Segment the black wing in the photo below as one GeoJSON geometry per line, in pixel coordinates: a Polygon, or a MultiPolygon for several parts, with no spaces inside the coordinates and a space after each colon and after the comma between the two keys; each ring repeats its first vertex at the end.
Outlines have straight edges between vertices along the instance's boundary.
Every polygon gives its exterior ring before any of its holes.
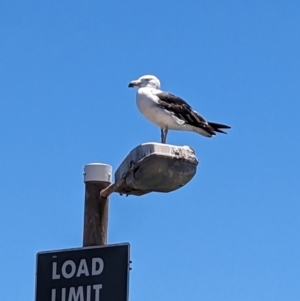
{"type": "Polygon", "coordinates": [[[192,109],[190,105],[186,101],[181,98],[170,93],[164,92],[160,93],[156,94],[159,99],[159,104],[162,108],[171,112],[178,118],[182,120],[187,124],[194,126],[203,130],[210,135],[215,135],[215,132],[226,133],[220,129],[229,129],[230,127],[226,125],[216,123],[208,122],[200,115],[192,109]]]}

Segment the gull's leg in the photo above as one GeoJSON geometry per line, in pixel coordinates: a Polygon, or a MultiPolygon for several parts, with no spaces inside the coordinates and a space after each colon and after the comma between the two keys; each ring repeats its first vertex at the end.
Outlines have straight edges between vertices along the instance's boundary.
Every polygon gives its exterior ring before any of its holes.
{"type": "Polygon", "coordinates": [[[164,130],[164,143],[166,143],[168,131],[168,130],[167,126],[164,130]]]}
{"type": "Polygon", "coordinates": [[[163,142],[164,140],[164,131],[165,130],[161,129],[161,143],[165,143],[163,142]]]}
{"type": "Polygon", "coordinates": [[[167,135],[168,133],[168,128],[167,127],[163,129],[161,129],[161,143],[165,144],[166,142],[167,135]]]}

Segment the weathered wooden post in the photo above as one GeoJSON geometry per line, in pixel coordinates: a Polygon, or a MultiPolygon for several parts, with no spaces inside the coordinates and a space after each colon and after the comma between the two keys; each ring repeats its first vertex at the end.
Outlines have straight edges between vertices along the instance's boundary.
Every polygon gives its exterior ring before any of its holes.
{"type": "Polygon", "coordinates": [[[84,219],[83,242],[84,247],[90,246],[103,245],[107,245],[108,220],[108,216],[109,198],[100,196],[100,191],[104,189],[110,185],[112,178],[112,168],[110,165],[99,163],[93,163],[85,165],[84,170],[85,194],[84,219]]]}

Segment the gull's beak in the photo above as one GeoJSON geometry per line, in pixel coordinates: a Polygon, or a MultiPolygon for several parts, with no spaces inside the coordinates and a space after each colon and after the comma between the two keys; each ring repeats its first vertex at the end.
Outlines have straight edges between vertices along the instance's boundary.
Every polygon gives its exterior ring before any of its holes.
{"type": "Polygon", "coordinates": [[[133,80],[135,81],[131,81],[128,86],[129,88],[138,87],[140,85],[140,81],[138,80],[133,80]]]}

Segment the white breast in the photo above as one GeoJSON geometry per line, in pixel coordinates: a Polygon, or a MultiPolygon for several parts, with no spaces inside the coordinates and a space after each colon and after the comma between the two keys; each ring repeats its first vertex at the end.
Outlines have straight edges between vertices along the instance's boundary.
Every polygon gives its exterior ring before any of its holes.
{"type": "Polygon", "coordinates": [[[153,94],[150,88],[145,87],[138,89],[136,96],[136,103],[141,113],[151,122],[162,128],[168,127],[170,129],[179,129],[180,125],[175,121],[171,114],[158,106],[158,97],[153,94]]]}

